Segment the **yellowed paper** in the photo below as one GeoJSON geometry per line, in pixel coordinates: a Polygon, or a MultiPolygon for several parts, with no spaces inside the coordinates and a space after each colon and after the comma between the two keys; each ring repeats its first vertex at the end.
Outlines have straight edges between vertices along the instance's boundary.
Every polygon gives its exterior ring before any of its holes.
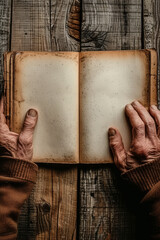
{"type": "Polygon", "coordinates": [[[108,127],[117,127],[120,131],[122,135],[124,143],[126,149],[129,149],[131,136],[129,126],[124,111],[125,105],[135,100],[138,100],[146,106],[149,106],[150,92],[150,52],[142,50],[143,51],[123,51],[101,52],[91,52],[81,53],[80,64],[80,163],[101,163],[112,162],[112,159],[109,147],[108,138],[108,127]]]}
{"type": "Polygon", "coordinates": [[[47,53],[25,52],[15,54],[14,67],[14,85],[13,102],[14,116],[12,124],[12,131],[20,132],[25,114],[29,108],[34,108],[38,110],[39,118],[34,137],[34,153],[33,160],[37,162],[45,162],[74,163],[79,162],[79,135],[78,96],[79,88],[78,84],[79,62],[78,53],[47,53]]]}

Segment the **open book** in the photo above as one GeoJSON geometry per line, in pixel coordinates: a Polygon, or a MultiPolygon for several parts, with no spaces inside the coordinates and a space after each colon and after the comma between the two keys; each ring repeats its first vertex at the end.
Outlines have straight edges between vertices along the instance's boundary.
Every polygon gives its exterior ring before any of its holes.
{"type": "Polygon", "coordinates": [[[157,104],[157,90],[156,86],[157,66],[157,56],[155,50],[132,50],[130,51],[80,52],[9,52],[4,54],[5,105],[5,113],[7,118],[7,122],[11,130],[19,133],[21,129],[26,111],[30,108],[34,108],[38,110],[39,114],[39,118],[34,137],[34,152],[33,161],[38,162],[65,163],[102,163],[113,162],[108,144],[108,127],[117,127],[121,132],[126,149],[128,149],[130,144],[130,131],[128,123],[125,116],[124,108],[126,104],[131,102],[136,99],[147,107],[151,104],[157,104]]]}

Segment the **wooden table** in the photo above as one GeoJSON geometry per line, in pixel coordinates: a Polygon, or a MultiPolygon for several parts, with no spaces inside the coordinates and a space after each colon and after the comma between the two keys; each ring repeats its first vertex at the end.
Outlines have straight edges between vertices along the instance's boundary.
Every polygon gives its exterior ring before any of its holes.
{"type": "MultiPolygon", "coordinates": [[[[80,0],[45,0],[0,0],[0,51],[1,55],[0,64],[0,78],[2,81],[2,53],[8,50],[43,51],[82,51],[130,49],[152,48],[156,48],[159,55],[160,23],[160,1],[155,0],[80,0]]],[[[37,239],[64,240],[136,240],[136,204],[133,200],[133,194],[121,180],[119,174],[114,165],[110,164],[94,166],[71,166],[40,164],[38,178],[36,186],[29,199],[23,208],[19,222],[19,235],[18,239],[27,240],[37,239]]]]}

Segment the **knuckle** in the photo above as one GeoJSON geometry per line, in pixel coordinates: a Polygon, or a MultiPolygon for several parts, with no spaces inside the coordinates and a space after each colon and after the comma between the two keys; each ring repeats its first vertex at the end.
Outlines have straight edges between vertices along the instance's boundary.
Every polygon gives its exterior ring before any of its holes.
{"type": "Polygon", "coordinates": [[[36,123],[35,119],[28,117],[27,117],[24,122],[24,127],[31,129],[34,129],[36,123]]]}
{"type": "Polygon", "coordinates": [[[32,123],[26,123],[25,121],[24,126],[24,128],[27,129],[27,130],[32,132],[34,130],[34,126],[36,126],[32,123]]]}
{"type": "Polygon", "coordinates": [[[21,134],[19,137],[19,143],[22,145],[30,147],[32,146],[32,139],[29,137],[24,136],[26,135],[21,134]]]}
{"type": "Polygon", "coordinates": [[[119,153],[118,157],[117,155],[118,161],[121,165],[124,161],[126,157],[124,151],[121,150],[119,153]]]}
{"type": "Polygon", "coordinates": [[[154,120],[150,119],[152,120],[147,121],[146,124],[149,128],[152,128],[154,125],[154,120]]]}
{"type": "Polygon", "coordinates": [[[148,153],[148,151],[144,145],[143,147],[143,143],[140,143],[135,141],[132,145],[131,148],[131,152],[135,155],[139,157],[147,157],[148,153]]]}
{"type": "Polygon", "coordinates": [[[145,128],[145,124],[142,122],[141,122],[137,124],[135,128],[136,130],[140,131],[144,129],[145,128]]]}
{"type": "Polygon", "coordinates": [[[118,144],[118,142],[117,141],[114,141],[110,142],[110,147],[114,149],[117,148],[118,144]]]}
{"type": "Polygon", "coordinates": [[[115,155],[116,155],[118,159],[123,159],[124,157],[124,147],[121,143],[117,142],[119,143],[112,143],[111,149],[113,150],[114,154],[115,155]]]}

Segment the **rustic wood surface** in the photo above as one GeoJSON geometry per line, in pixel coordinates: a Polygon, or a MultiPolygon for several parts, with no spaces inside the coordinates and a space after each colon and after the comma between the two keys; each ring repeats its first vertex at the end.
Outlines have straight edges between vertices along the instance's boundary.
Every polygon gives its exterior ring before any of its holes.
{"type": "Polygon", "coordinates": [[[136,219],[135,212],[136,204],[128,197],[129,189],[126,188],[120,178],[119,174],[114,166],[112,164],[101,167],[102,166],[96,167],[87,167],[86,169],[82,169],[80,175],[80,220],[79,239],[82,240],[94,240],[98,239],[102,240],[112,240],[110,239],[119,240],[136,240],[136,236],[135,225],[136,219]]]}
{"type": "Polygon", "coordinates": [[[51,51],[50,24],[50,1],[48,0],[39,0],[33,1],[35,0],[19,1],[13,0],[12,7],[12,27],[11,48],[12,50],[37,51],[51,51]]]}
{"type": "MultiPolygon", "coordinates": [[[[74,10],[77,1],[69,0],[61,0],[57,1],[53,0],[26,0],[19,1],[17,0],[13,0],[12,15],[12,39],[11,44],[12,50],[37,51],[79,51],[80,43],[73,38],[69,37],[69,32],[68,21],[71,16],[70,16],[74,10]]],[[[74,15],[80,17],[78,12],[74,15]]]]}
{"type": "MultiPolygon", "coordinates": [[[[57,1],[53,0],[1,0],[0,5],[0,79],[2,83],[2,53],[7,50],[59,51],[78,51],[132,49],[136,49],[154,47],[159,51],[159,18],[160,4],[158,0],[83,0],[61,0],[57,1]]],[[[19,240],[46,239],[60,240],[66,239],[95,240],[136,240],[136,219],[135,210],[136,206],[127,195],[134,199],[131,192],[127,188],[121,180],[118,172],[115,167],[111,164],[100,166],[82,166],[78,169],[73,166],[57,166],[45,164],[39,166],[39,171],[37,183],[28,201],[24,206],[20,217],[19,226],[19,240]],[[78,192],[78,203],[77,200],[77,190],[78,192]],[[76,223],[77,225],[77,235],[76,232],[76,223]]]]}
{"type": "Polygon", "coordinates": [[[3,53],[8,50],[10,49],[11,30],[10,28],[11,24],[11,0],[3,0],[1,1],[0,2],[0,17],[1,15],[0,24],[0,94],[2,93],[3,85],[3,53]]]}
{"type": "Polygon", "coordinates": [[[62,0],[54,1],[56,0],[51,0],[51,34],[52,50],[54,49],[58,51],[79,51],[80,49],[80,33],[79,29],[80,27],[79,23],[80,19],[80,4],[79,0],[62,0]]]}
{"type": "Polygon", "coordinates": [[[76,229],[77,207],[77,169],[72,166],[55,166],[47,165],[45,166],[39,166],[39,170],[37,182],[35,187],[29,199],[23,208],[19,221],[19,231],[18,240],[29,239],[33,239],[44,240],[48,239],[59,240],[61,239],[74,240],[76,239],[76,229]]]}
{"type": "Polygon", "coordinates": [[[141,13],[142,1],[140,0],[93,0],[82,0],[82,17],[81,40],[81,51],[100,50],[111,50],[132,49],[136,49],[141,48],[141,27],[142,29],[141,20],[141,13]]]}

